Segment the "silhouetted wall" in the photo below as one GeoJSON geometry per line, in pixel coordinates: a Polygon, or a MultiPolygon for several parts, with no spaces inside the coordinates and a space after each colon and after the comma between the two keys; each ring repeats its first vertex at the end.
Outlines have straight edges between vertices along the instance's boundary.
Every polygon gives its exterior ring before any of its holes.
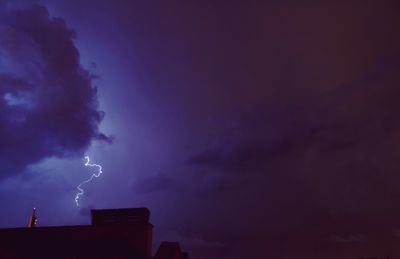
{"type": "Polygon", "coordinates": [[[0,258],[98,258],[151,258],[152,236],[152,230],[153,226],[146,220],[135,220],[124,218],[124,216],[149,215],[148,209],[125,209],[123,210],[105,210],[105,215],[99,210],[92,214],[95,220],[100,219],[101,224],[86,226],[43,227],[31,228],[0,229],[0,258]],[[107,219],[107,215],[118,215],[119,222],[115,220],[109,224],[106,223],[107,219]]]}

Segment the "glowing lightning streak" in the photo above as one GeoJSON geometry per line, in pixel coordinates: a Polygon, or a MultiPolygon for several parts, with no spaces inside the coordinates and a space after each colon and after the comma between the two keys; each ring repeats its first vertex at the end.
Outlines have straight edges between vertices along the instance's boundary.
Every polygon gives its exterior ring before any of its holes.
{"type": "Polygon", "coordinates": [[[86,156],[84,157],[86,161],[84,165],[86,166],[93,167],[97,167],[98,169],[98,173],[96,174],[97,173],[92,174],[90,178],[80,183],[77,187],[77,189],[80,191],[76,194],[75,199],[76,205],[79,206],[79,197],[85,193],[83,189],[82,190],[82,186],[90,182],[95,178],[97,178],[103,173],[102,170],[102,166],[97,164],[90,164],[90,160],[89,156],[86,156]]]}

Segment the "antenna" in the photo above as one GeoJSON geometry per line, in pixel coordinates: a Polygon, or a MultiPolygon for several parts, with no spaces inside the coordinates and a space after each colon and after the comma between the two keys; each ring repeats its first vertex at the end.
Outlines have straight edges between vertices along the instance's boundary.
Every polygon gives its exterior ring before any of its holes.
{"type": "Polygon", "coordinates": [[[36,216],[36,208],[33,208],[31,217],[30,217],[28,225],[28,228],[32,228],[36,227],[38,220],[36,216]]]}

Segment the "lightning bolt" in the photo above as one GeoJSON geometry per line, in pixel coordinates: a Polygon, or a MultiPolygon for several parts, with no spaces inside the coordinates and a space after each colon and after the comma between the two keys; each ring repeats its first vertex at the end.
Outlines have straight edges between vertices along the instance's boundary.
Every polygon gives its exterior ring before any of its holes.
{"type": "Polygon", "coordinates": [[[84,185],[90,182],[95,178],[97,178],[103,173],[102,170],[102,166],[97,164],[91,164],[90,162],[90,158],[89,156],[85,156],[84,158],[86,161],[84,165],[87,167],[94,167],[98,168],[98,170],[97,174],[95,173],[92,174],[90,178],[82,182],[77,186],[78,192],[75,197],[75,200],[76,206],[79,206],[79,197],[85,193],[83,188],[81,187],[84,185]]]}

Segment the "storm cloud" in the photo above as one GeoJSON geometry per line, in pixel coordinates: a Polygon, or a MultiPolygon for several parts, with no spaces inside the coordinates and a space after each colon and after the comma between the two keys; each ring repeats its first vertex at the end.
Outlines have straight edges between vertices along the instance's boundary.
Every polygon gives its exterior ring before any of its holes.
{"type": "Polygon", "coordinates": [[[68,27],[63,19],[51,17],[46,7],[37,5],[28,8],[17,10],[6,10],[3,5],[1,9],[0,22],[0,169],[0,179],[22,172],[29,166],[49,157],[69,157],[83,153],[93,139],[108,140],[106,136],[98,131],[98,126],[104,115],[97,107],[97,91],[92,81],[95,77],[92,73],[81,66],[79,53],[74,43],[76,33],[68,27]]]}
{"type": "MultiPolygon", "coordinates": [[[[72,218],[74,188],[82,179],[81,161],[63,159],[63,164],[45,160],[31,179],[24,174],[10,183],[2,183],[1,204],[5,204],[0,222],[8,226],[19,226],[22,221],[8,215],[29,215],[31,206],[41,207],[41,224],[85,223],[90,208],[147,207],[151,210],[151,221],[154,225],[155,244],[162,240],[180,241],[183,249],[189,251],[191,258],[322,258],[326,259],[398,256],[400,179],[399,168],[400,153],[399,122],[400,21],[398,1],[190,1],[22,0],[17,2],[42,2],[55,14],[64,18],[80,35],[75,41],[84,60],[96,60],[101,107],[109,114],[102,123],[103,129],[118,137],[116,142],[105,149],[93,148],[88,151],[94,161],[102,164],[105,172],[93,185],[88,185],[79,218],[72,218]],[[7,204],[10,196],[14,203],[7,204]]],[[[2,145],[2,171],[17,155],[30,157],[24,164],[32,163],[47,155],[64,157],[82,152],[93,138],[105,139],[96,129],[102,115],[97,110],[92,75],[80,66],[78,53],[74,45],[74,33],[59,19],[50,18],[44,8],[37,6],[23,11],[8,12],[2,16],[1,46],[13,46],[2,53],[2,105],[8,112],[2,113],[2,131],[15,132],[3,135],[2,142],[14,140],[8,136],[20,136],[5,147],[20,147],[13,154],[2,145]],[[73,114],[80,117],[67,120],[55,114],[73,114]],[[28,141],[41,139],[50,143],[42,146],[39,140],[28,145],[28,141]],[[24,44],[6,44],[12,39],[24,44]],[[81,119],[89,124],[72,123],[81,119]],[[75,112],[60,112],[62,107],[75,112]],[[78,135],[85,141],[75,141],[78,135]],[[31,154],[41,155],[35,160],[31,154]]]]}

